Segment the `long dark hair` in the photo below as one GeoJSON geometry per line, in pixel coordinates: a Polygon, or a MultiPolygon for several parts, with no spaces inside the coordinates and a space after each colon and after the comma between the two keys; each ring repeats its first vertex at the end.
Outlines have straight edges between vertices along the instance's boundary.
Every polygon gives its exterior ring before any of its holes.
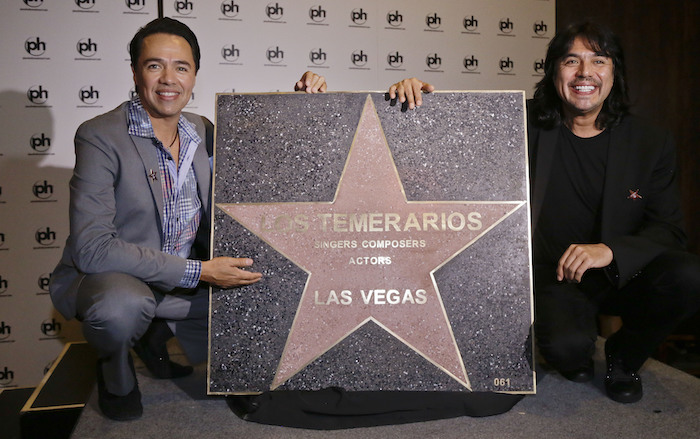
{"type": "Polygon", "coordinates": [[[568,54],[575,39],[580,36],[594,52],[612,59],[614,70],[613,86],[596,120],[596,128],[602,129],[615,127],[629,111],[627,82],[626,81],[623,50],[618,38],[610,29],[603,25],[587,21],[571,24],[562,31],[557,33],[549,45],[545,61],[545,75],[538,83],[534,94],[533,107],[535,119],[533,122],[545,128],[552,128],[563,121],[562,102],[555,88],[554,82],[560,60],[568,54]]]}

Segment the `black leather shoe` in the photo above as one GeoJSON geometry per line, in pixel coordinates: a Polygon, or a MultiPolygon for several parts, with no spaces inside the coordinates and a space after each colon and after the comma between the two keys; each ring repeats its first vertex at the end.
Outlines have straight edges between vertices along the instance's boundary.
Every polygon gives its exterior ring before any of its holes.
{"type": "Polygon", "coordinates": [[[139,357],[153,376],[158,379],[171,379],[183,377],[192,374],[193,370],[192,366],[184,366],[174,362],[170,361],[166,345],[166,341],[173,336],[169,329],[164,321],[153,321],[145,335],[132,347],[139,357]]]}
{"type": "Polygon", "coordinates": [[[560,371],[560,374],[568,380],[573,382],[582,383],[588,382],[592,380],[594,376],[594,364],[592,360],[587,365],[580,368],[568,371],[560,371]]]}
{"type": "Polygon", "coordinates": [[[607,371],[604,382],[607,396],[614,401],[622,403],[633,403],[639,401],[643,395],[642,381],[636,371],[627,369],[624,364],[621,358],[615,356],[614,352],[609,352],[608,346],[606,342],[606,351],[607,371]]]}
{"type": "MultiPolygon", "coordinates": [[[[143,408],[141,402],[141,395],[136,380],[132,391],[126,395],[122,396],[115,395],[107,391],[102,370],[102,360],[98,360],[97,365],[98,405],[103,414],[108,418],[117,421],[125,421],[134,420],[140,418],[143,413],[143,408]]],[[[133,364],[129,358],[130,364],[133,374],[133,364]]]]}

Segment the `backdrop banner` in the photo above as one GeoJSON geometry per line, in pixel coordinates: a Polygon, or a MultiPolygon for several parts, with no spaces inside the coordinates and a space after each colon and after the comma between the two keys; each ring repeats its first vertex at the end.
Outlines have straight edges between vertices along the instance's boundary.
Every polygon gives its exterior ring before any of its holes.
{"type": "Polygon", "coordinates": [[[68,321],[55,310],[47,291],[51,273],[62,253],[69,231],[69,181],[75,161],[73,137],[80,123],[113,109],[135,94],[127,44],[139,28],[158,16],[158,4],[162,2],[164,15],[188,24],[198,37],[202,60],[194,92],[186,110],[214,119],[216,93],[234,93],[290,91],[303,72],[310,70],[325,76],[331,90],[384,90],[402,78],[416,76],[443,90],[524,90],[531,96],[535,83],[542,78],[545,49],[555,32],[555,0],[306,0],[177,0],[169,1],[145,0],[0,0],[0,78],[0,131],[4,134],[0,144],[0,389],[36,386],[67,343],[83,340],[81,325],[75,320],[68,321]]]}
{"type": "Polygon", "coordinates": [[[275,390],[316,390],[332,386],[354,391],[377,390],[535,392],[531,329],[533,323],[524,92],[443,92],[426,95],[422,106],[413,111],[402,111],[381,93],[274,94],[222,94],[217,97],[213,242],[213,256],[251,257],[264,278],[254,285],[226,290],[211,290],[209,390],[210,394],[244,394],[275,390]]]}

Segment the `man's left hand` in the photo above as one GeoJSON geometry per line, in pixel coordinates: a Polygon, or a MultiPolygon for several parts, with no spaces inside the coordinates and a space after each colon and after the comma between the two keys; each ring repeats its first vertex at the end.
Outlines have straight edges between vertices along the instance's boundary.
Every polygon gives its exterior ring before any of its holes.
{"type": "Polygon", "coordinates": [[[324,77],[310,71],[306,71],[302,76],[300,80],[296,82],[294,89],[296,91],[303,91],[307,93],[316,93],[325,92],[327,88],[327,84],[324,77]]]}
{"type": "Polygon", "coordinates": [[[602,268],[608,266],[613,260],[613,252],[607,245],[601,243],[597,244],[571,244],[559,260],[556,272],[558,281],[580,282],[584,273],[591,268],[602,268]]]}
{"type": "Polygon", "coordinates": [[[390,86],[388,94],[392,101],[398,98],[399,103],[406,105],[407,109],[413,110],[415,108],[422,105],[422,94],[433,92],[435,87],[414,77],[415,78],[410,78],[404,79],[390,86]]]}

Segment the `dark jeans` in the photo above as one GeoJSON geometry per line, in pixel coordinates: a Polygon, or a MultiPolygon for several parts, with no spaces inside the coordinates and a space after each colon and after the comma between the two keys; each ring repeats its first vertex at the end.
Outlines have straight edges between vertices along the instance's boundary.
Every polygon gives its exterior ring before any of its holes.
{"type": "Polygon", "coordinates": [[[621,289],[614,287],[601,270],[589,270],[579,284],[556,281],[555,267],[535,267],[535,334],[541,354],[550,365],[561,371],[571,371],[588,364],[594,352],[597,335],[597,318],[599,313],[622,316],[623,327],[607,341],[629,369],[638,370],[659,345],[682,321],[695,313],[700,307],[700,257],[686,252],[670,251],[660,255],[647,265],[642,272],[621,289]]]}

